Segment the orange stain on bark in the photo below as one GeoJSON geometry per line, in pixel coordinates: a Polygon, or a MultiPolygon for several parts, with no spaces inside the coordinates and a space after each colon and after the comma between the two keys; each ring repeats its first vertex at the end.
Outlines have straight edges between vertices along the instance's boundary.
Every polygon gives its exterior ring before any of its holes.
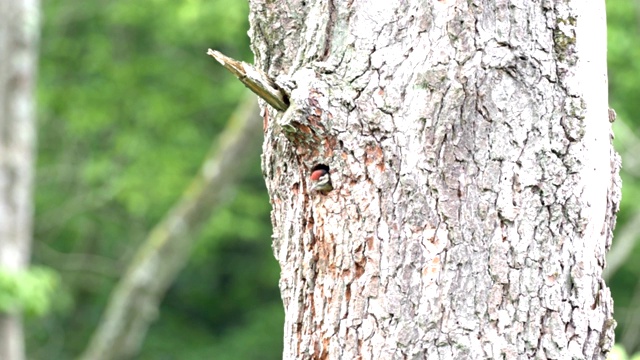
{"type": "Polygon", "coordinates": [[[368,145],[365,150],[365,165],[369,166],[375,164],[377,170],[381,172],[385,170],[385,167],[383,151],[381,147],[377,145],[368,145]]]}

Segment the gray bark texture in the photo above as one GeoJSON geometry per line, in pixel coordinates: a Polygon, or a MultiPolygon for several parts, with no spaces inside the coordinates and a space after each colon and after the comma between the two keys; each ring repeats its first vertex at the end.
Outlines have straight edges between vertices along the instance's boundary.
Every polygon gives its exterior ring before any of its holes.
{"type": "Polygon", "coordinates": [[[613,342],[612,298],[602,276],[620,195],[617,156],[612,147],[607,105],[605,1],[559,0],[484,0],[390,1],[250,0],[250,34],[257,65],[290,94],[290,108],[283,113],[266,107],[263,167],[272,205],[273,249],[282,271],[280,285],[285,311],[284,359],[604,359],[613,342]],[[311,191],[310,173],[318,164],[329,166],[334,189],[327,194],[311,191]]]}
{"type": "MultiPolygon", "coordinates": [[[[37,50],[39,35],[39,0],[0,0],[0,271],[18,272],[26,269],[29,262],[32,233],[33,206],[32,199],[35,139],[35,87],[37,63],[37,50]]],[[[20,309],[16,309],[12,312],[0,314],[0,360],[21,360],[25,358],[23,333],[20,309]]]]}

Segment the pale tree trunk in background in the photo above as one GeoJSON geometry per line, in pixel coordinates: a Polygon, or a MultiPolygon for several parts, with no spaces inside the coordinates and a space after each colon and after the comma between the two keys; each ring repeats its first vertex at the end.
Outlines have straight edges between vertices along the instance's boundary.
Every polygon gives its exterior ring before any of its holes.
{"type": "Polygon", "coordinates": [[[263,165],[273,210],[274,251],[282,269],[280,286],[286,311],[284,359],[498,359],[502,358],[603,359],[613,341],[612,299],[602,277],[605,253],[610,244],[619,194],[617,158],[611,147],[607,105],[605,1],[452,1],[328,1],[314,0],[280,1],[251,0],[251,36],[257,65],[291,91],[291,106],[284,114],[268,109],[263,165]],[[334,190],[325,195],[310,192],[310,170],[319,163],[330,167],[334,190]]]}
{"type": "MultiPolygon", "coordinates": [[[[0,267],[1,271],[17,271],[26,270],[29,261],[32,232],[33,204],[32,204],[35,137],[35,103],[34,94],[37,64],[37,49],[39,34],[39,2],[35,0],[0,0],[0,267]]],[[[21,316],[17,310],[9,314],[0,314],[0,360],[17,360],[24,359],[24,343],[21,316]]]]}

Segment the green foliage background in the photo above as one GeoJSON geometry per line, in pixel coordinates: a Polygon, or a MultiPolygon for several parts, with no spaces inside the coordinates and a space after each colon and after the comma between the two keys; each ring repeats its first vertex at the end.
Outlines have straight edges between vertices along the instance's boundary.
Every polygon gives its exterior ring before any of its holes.
{"type": "MultiPolygon", "coordinates": [[[[44,0],[39,83],[39,145],[36,198],[37,208],[33,262],[58,270],[61,280],[51,313],[44,318],[29,318],[27,330],[30,359],[72,359],[83,350],[100,317],[108,296],[136,248],[183,192],[246,89],[205,53],[210,46],[233,57],[252,62],[248,38],[248,4],[244,1],[191,0],[187,1],[154,0],[70,1],[44,0]]],[[[279,270],[270,248],[269,206],[257,152],[246,176],[229,195],[230,204],[213,216],[203,231],[189,265],[169,291],[163,303],[158,321],[150,328],[140,359],[281,359],[283,310],[277,287],[279,270]]]]}
{"type": "MultiPolygon", "coordinates": [[[[247,2],[232,0],[119,0],[91,2],[76,0],[44,0],[39,83],[39,132],[34,263],[54,269],[59,284],[51,310],[46,316],[27,318],[29,359],[70,359],[81,353],[100,318],[110,292],[138,244],[180,196],[244,92],[243,87],[204,53],[211,46],[230,56],[252,62],[248,41],[247,2]]],[[[279,271],[270,248],[269,204],[256,155],[246,175],[229,197],[231,204],[214,215],[202,233],[189,265],[166,295],[158,321],[151,327],[139,359],[279,359],[281,355],[283,311],[277,287],[279,271]]],[[[638,1],[608,0],[611,103],[619,115],[615,128],[620,137],[617,145],[624,157],[637,156],[629,150],[639,136],[640,88],[635,80],[640,79],[638,1]]],[[[640,277],[640,249],[636,246],[628,261],[611,279],[620,334],[637,325],[638,301],[633,296],[640,277]]],[[[618,229],[638,210],[640,187],[635,174],[624,172],[624,194],[618,229]]],[[[627,352],[638,351],[639,343],[628,345],[627,352]]]]}
{"type": "MultiPolygon", "coordinates": [[[[614,144],[621,155],[623,165],[621,175],[623,182],[622,200],[616,230],[617,236],[628,225],[631,219],[640,213],[640,163],[637,159],[640,151],[640,87],[638,80],[640,80],[640,38],[640,0],[607,0],[608,42],[609,96],[610,107],[616,110],[618,117],[613,127],[616,138],[614,144]]],[[[631,228],[635,233],[635,245],[623,266],[610,276],[608,283],[611,288],[615,304],[615,312],[614,316],[618,323],[616,331],[616,340],[624,345],[629,353],[640,352],[640,269],[637,265],[640,261],[640,246],[638,246],[640,230],[631,228]]],[[[616,246],[616,236],[612,245],[616,246]]]]}

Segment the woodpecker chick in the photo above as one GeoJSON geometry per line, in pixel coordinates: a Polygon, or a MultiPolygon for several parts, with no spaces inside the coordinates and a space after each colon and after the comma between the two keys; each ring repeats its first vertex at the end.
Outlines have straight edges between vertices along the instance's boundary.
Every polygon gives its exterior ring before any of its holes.
{"type": "Polygon", "coordinates": [[[330,176],[329,172],[326,169],[320,168],[312,172],[310,177],[312,184],[311,190],[314,190],[319,192],[326,193],[334,189],[331,183],[330,176]]]}

